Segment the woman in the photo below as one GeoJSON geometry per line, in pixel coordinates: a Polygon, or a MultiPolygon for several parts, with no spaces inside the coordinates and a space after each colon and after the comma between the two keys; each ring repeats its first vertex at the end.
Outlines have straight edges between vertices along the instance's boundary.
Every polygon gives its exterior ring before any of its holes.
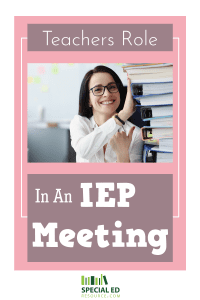
{"type": "Polygon", "coordinates": [[[79,115],[75,116],[70,125],[71,143],[76,153],[76,162],[122,162],[126,163],[133,162],[142,162],[142,155],[143,141],[142,143],[140,128],[135,126],[127,120],[132,115],[135,110],[135,105],[131,93],[130,79],[127,77],[127,93],[125,103],[123,100],[123,85],[117,74],[109,68],[104,66],[97,66],[86,74],[82,82],[79,97],[79,115]]]}

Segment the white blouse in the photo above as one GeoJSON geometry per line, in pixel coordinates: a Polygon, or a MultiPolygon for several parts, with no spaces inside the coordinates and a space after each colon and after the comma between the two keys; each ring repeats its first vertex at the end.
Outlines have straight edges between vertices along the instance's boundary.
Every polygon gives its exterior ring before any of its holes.
{"type": "Polygon", "coordinates": [[[117,157],[115,153],[109,143],[110,140],[114,134],[118,131],[125,131],[127,136],[131,127],[135,126],[135,130],[133,132],[132,140],[129,149],[129,154],[130,162],[142,162],[143,140],[142,142],[141,132],[140,128],[134,125],[128,121],[125,122],[125,125],[121,126],[118,125],[112,117],[102,125],[98,126],[95,122],[93,116],[90,119],[76,115],[71,122],[70,126],[71,144],[74,149],[76,153],[76,162],[113,162],[117,162],[117,157]],[[103,146],[108,143],[104,156],[103,146]]]}

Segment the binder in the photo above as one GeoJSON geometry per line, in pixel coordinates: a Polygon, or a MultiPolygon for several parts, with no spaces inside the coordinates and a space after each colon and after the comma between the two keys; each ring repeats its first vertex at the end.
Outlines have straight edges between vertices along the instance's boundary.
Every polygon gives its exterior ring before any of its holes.
{"type": "Polygon", "coordinates": [[[133,95],[133,97],[136,101],[138,105],[139,104],[143,106],[164,105],[168,105],[171,104],[172,106],[173,102],[173,93],[164,93],[162,94],[158,94],[142,95],[136,96],[138,95],[133,95]]]}
{"type": "Polygon", "coordinates": [[[126,68],[126,72],[127,72],[132,83],[141,82],[168,82],[173,80],[173,65],[169,66],[162,66],[158,68],[155,65],[150,68],[146,67],[134,67],[126,68]]]}
{"type": "Polygon", "coordinates": [[[173,105],[163,105],[145,106],[137,105],[137,107],[140,107],[141,117],[143,119],[152,118],[160,116],[172,116],[173,114],[173,105]]]}
{"type": "Polygon", "coordinates": [[[155,94],[172,93],[173,91],[173,83],[172,81],[170,82],[151,82],[135,83],[131,83],[131,86],[132,94],[136,96],[146,95],[155,94]]]}
{"type": "Polygon", "coordinates": [[[145,126],[141,129],[142,131],[142,137],[144,141],[154,139],[169,138],[173,138],[173,127],[171,126],[155,127],[145,126]]]}
{"type": "Polygon", "coordinates": [[[161,148],[157,147],[159,146],[149,145],[145,144],[144,146],[143,157],[143,161],[144,163],[155,162],[173,162],[173,151],[167,149],[161,148]],[[159,158],[157,157],[161,155],[163,155],[163,156],[159,158]],[[165,158],[162,157],[166,156],[165,157],[165,158]]]}
{"type": "Polygon", "coordinates": [[[169,115],[171,116],[160,116],[152,118],[147,118],[142,120],[146,122],[146,126],[152,127],[157,126],[173,126],[173,115],[169,115]]]}
{"type": "Polygon", "coordinates": [[[161,139],[163,138],[159,139],[159,147],[162,148],[171,150],[173,153],[173,138],[171,138],[161,139]]]}

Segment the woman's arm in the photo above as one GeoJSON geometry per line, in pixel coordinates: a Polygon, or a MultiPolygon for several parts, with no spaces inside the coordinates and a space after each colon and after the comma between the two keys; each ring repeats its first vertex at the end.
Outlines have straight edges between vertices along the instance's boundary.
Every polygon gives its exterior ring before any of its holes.
{"type": "MultiPolygon", "coordinates": [[[[121,110],[118,114],[119,117],[125,122],[129,119],[136,110],[136,103],[132,96],[131,89],[131,81],[128,76],[128,73],[127,75],[127,93],[124,105],[123,110],[121,110]]],[[[117,124],[121,125],[120,123],[117,124]]]]}
{"type": "Polygon", "coordinates": [[[118,132],[111,138],[110,143],[110,144],[117,156],[117,162],[122,162],[126,163],[133,162],[142,162],[143,150],[143,142],[140,129],[133,126],[130,130],[128,135],[127,137],[125,132],[118,132]]]}
{"type": "Polygon", "coordinates": [[[118,132],[111,138],[110,143],[111,146],[117,156],[117,162],[128,163],[130,162],[129,151],[129,149],[132,139],[133,132],[135,129],[134,125],[130,130],[128,135],[128,137],[124,131],[122,132],[118,132]]]}
{"type": "Polygon", "coordinates": [[[70,133],[72,142],[72,146],[76,152],[79,156],[85,159],[89,159],[101,149],[102,149],[105,144],[108,143],[112,136],[117,132],[120,127],[112,117],[102,125],[95,128],[91,133],[91,122],[89,119],[77,115],[71,122],[70,127],[70,133]]]}

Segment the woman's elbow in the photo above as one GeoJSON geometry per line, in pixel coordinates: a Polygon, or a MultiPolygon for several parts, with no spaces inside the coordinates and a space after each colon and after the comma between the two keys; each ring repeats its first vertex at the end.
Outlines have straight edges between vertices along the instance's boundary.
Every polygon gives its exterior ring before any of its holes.
{"type": "Polygon", "coordinates": [[[72,146],[78,156],[84,159],[89,160],[91,157],[92,156],[91,153],[88,148],[82,145],[81,144],[80,142],[76,143],[73,143],[72,141],[72,146]]]}

